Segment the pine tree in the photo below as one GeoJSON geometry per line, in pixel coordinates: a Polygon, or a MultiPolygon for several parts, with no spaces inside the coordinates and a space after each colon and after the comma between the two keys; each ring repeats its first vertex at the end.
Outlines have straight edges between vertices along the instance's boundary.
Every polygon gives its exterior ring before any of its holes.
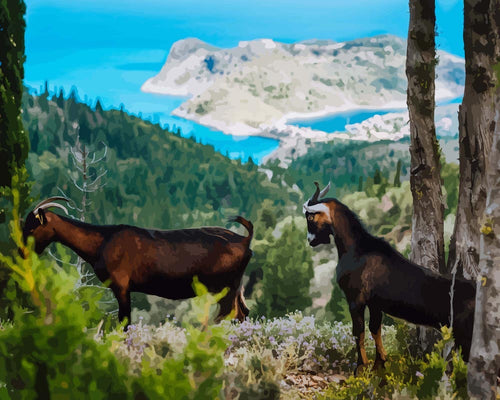
{"type": "Polygon", "coordinates": [[[59,92],[59,94],[56,100],[56,104],[57,104],[59,108],[63,108],[64,106],[64,93],[62,87],[59,92]]]}
{"type": "Polygon", "coordinates": [[[402,163],[401,159],[398,159],[396,170],[396,173],[394,179],[394,186],[396,187],[400,187],[401,185],[400,175],[401,171],[402,163]]]}
{"type": "Polygon", "coordinates": [[[24,163],[27,157],[29,149],[29,140],[28,135],[23,126],[21,118],[21,103],[23,91],[24,66],[25,56],[25,43],[24,39],[25,27],[24,15],[26,8],[23,0],[0,0],[0,113],[0,135],[2,139],[0,143],[0,186],[9,187],[13,176],[20,169],[24,168],[24,163]]]}
{"type": "Polygon", "coordinates": [[[377,166],[374,173],[373,182],[375,184],[381,184],[382,180],[382,177],[380,169],[377,166]]]}
{"type": "Polygon", "coordinates": [[[311,249],[305,243],[303,230],[298,228],[293,222],[284,227],[281,237],[274,242],[270,244],[265,263],[262,267],[263,277],[261,282],[262,294],[257,300],[257,314],[271,317],[282,316],[289,312],[305,309],[313,304],[309,292],[311,279],[314,277],[314,273],[311,256],[311,249]]]}
{"type": "Polygon", "coordinates": [[[330,300],[326,306],[326,310],[331,313],[334,321],[347,322],[351,322],[350,315],[348,305],[344,294],[337,282],[336,273],[332,280],[333,287],[332,291],[332,295],[330,300]]]}
{"type": "Polygon", "coordinates": [[[68,97],[67,105],[68,109],[68,116],[70,121],[77,121],[77,120],[79,116],[80,105],[78,101],[77,89],[73,86],[68,97]]]}
{"type": "Polygon", "coordinates": [[[363,190],[363,177],[361,176],[359,176],[358,183],[358,187],[357,191],[360,192],[364,191],[363,190]]]}
{"type": "Polygon", "coordinates": [[[95,109],[96,112],[102,114],[103,110],[103,108],[99,98],[98,98],[96,102],[95,109]]]}

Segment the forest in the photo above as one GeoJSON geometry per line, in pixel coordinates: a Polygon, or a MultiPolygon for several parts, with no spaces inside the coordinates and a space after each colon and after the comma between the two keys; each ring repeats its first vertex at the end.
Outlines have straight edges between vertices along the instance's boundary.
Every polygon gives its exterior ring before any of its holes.
{"type": "MultiPolygon", "coordinates": [[[[408,80],[409,138],[371,142],[338,139],[310,145],[306,155],[295,157],[286,168],[275,160],[257,166],[252,160],[232,160],[210,146],[182,136],[181,131],[131,115],[125,108],[104,110],[99,99],[82,101],[75,87],[67,94],[46,82],[39,92],[23,84],[25,5],[22,0],[0,1],[0,61],[0,399],[113,399],[232,399],[497,398],[499,302],[498,237],[500,89],[500,1],[465,1],[464,18],[466,81],[458,137],[437,140],[434,126],[435,34],[434,2],[411,1],[406,70],[408,80]],[[100,282],[91,265],[58,242],[37,256],[33,238],[24,243],[22,227],[34,204],[53,196],[64,196],[71,218],[94,225],[130,225],[161,230],[221,225],[242,234],[244,229],[227,221],[236,214],[253,221],[252,257],[241,280],[250,314],[241,324],[230,317],[216,324],[218,302],[226,294],[209,292],[196,278],[192,281],[196,298],[179,301],[133,292],[131,325],[118,320],[118,305],[109,284],[100,282]],[[384,314],[382,336],[387,356],[384,368],[359,370],[349,305],[336,279],[337,252],[332,244],[310,248],[302,205],[313,194],[315,181],[333,186],[330,194],[357,214],[369,233],[384,239],[408,259],[453,280],[466,278],[478,283],[471,355],[468,364],[454,345],[453,327],[443,325],[440,331],[426,329],[384,314]],[[458,160],[445,158],[442,147],[458,150],[458,160]]],[[[375,340],[366,339],[368,359],[376,358],[375,340]]]]}

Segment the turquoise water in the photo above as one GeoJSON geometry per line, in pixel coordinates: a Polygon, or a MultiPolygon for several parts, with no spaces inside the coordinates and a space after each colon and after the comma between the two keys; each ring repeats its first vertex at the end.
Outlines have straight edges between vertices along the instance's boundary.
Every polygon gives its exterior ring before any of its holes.
{"type": "MultiPolygon", "coordinates": [[[[303,127],[307,127],[329,133],[345,131],[345,126],[349,124],[361,123],[363,121],[376,115],[382,115],[394,112],[401,112],[406,111],[406,107],[405,109],[397,109],[365,110],[361,109],[337,113],[323,117],[289,121],[288,124],[303,127]]],[[[452,104],[461,103],[462,97],[452,99],[438,102],[438,106],[442,106],[452,104]]]]}
{"type": "Polygon", "coordinates": [[[405,110],[355,110],[351,111],[342,112],[323,117],[301,120],[290,121],[289,124],[301,127],[307,127],[329,133],[345,131],[345,125],[350,124],[359,123],[376,115],[383,115],[392,112],[400,112],[405,110]]]}
{"type": "Polygon", "coordinates": [[[100,99],[104,109],[117,108],[122,104],[127,112],[170,128],[180,128],[182,136],[187,137],[195,136],[198,142],[211,145],[218,151],[233,159],[242,159],[245,163],[250,156],[255,163],[260,163],[263,157],[275,150],[280,143],[276,140],[258,137],[247,137],[228,135],[188,120],[170,115],[171,112],[186,100],[185,98],[144,93],[140,89],[143,83],[158,72],[166,60],[167,52],[162,50],[106,49],[96,49],[60,54],[44,61],[43,68],[27,63],[26,68],[26,84],[34,90],[42,91],[45,73],[48,68],[57,78],[48,81],[50,91],[58,92],[62,88],[67,96],[72,87],[76,88],[79,98],[89,104],[95,104],[96,98],[100,99]]]}
{"type": "MultiPolygon", "coordinates": [[[[165,62],[170,48],[175,41],[189,37],[197,37],[215,46],[234,47],[242,40],[269,38],[288,43],[314,38],[341,41],[387,33],[406,37],[408,22],[408,2],[384,0],[383,4],[367,0],[360,0],[353,4],[339,0],[287,1],[243,0],[238,2],[190,0],[179,2],[167,2],[159,0],[128,1],[118,0],[69,2],[65,0],[27,0],[25,84],[38,89],[47,79],[51,89],[63,87],[67,95],[73,85],[78,88],[80,98],[94,104],[98,96],[106,108],[118,108],[122,102],[128,112],[166,124],[180,126],[184,136],[195,135],[200,142],[211,144],[224,154],[245,160],[250,156],[258,162],[278,146],[278,142],[270,139],[252,137],[248,138],[226,135],[188,121],[170,116],[170,112],[178,106],[183,99],[150,95],[141,92],[140,87],[144,81],[157,73],[165,62]]],[[[459,55],[463,54],[461,15],[463,7],[457,0],[441,0],[436,3],[437,21],[441,29],[437,38],[440,48],[459,55]]],[[[335,122],[337,128],[343,124],[335,122]]],[[[349,122],[356,121],[350,116],[349,122]]]]}
{"type": "Polygon", "coordinates": [[[154,122],[159,122],[162,126],[167,127],[175,131],[180,128],[182,137],[195,137],[197,142],[205,144],[211,145],[218,151],[232,159],[242,159],[245,163],[250,156],[255,163],[260,164],[265,156],[278,148],[279,144],[277,140],[266,138],[250,136],[240,136],[224,134],[223,132],[214,130],[207,127],[185,119],[173,116],[168,113],[162,112],[143,112],[142,116],[154,122]]]}

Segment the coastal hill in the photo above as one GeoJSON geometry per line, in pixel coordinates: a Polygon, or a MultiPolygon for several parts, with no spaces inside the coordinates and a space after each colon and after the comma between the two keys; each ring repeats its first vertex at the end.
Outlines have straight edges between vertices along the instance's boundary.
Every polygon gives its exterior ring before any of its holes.
{"type": "MultiPolygon", "coordinates": [[[[256,135],[277,138],[284,141],[293,136],[320,140],[324,139],[324,133],[305,128],[294,127],[287,124],[291,119],[315,117],[352,109],[406,108],[406,87],[405,64],[406,40],[395,36],[381,35],[373,37],[338,43],[327,40],[313,40],[287,44],[265,39],[242,42],[235,48],[223,49],[212,46],[197,39],[187,39],[176,42],[172,47],[166,62],[159,73],[145,82],[142,87],[142,91],[170,95],[185,96],[189,98],[172,113],[233,135],[256,135]]],[[[464,74],[464,59],[438,50],[439,62],[437,68],[436,101],[457,98],[463,94],[464,74]]]]}

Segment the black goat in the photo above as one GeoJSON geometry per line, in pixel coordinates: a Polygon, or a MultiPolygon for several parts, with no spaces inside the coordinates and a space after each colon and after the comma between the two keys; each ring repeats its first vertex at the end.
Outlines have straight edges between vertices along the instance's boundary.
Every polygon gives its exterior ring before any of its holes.
{"type": "MultiPolygon", "coordinates": [[[[311,246],[330,242],[330,235],[333,234],[338,253],[337,280],[346,297],[351,315],[358,356],[358,369],[366,366],[368,362],[364,346],[364,308],[369,307],[370,315],[369,328],[376,345],[376,357],[374,368],[383,367],[386,357],[381,338],[382,312],[415,324],[430,326],[438,329],[450,323],[450,290],[453,279],[438,274],[409,261],[382,239],[370,235],[353,212],[345,205],[333,198],[319,200],[329,190],[329,185],[321,192],[316,181],[317,191],[302,207],[307,219],[308,232],[307,237],[311,246]]],[[[453,308],[453,327],[456,344],[461,347],[464,359],[468,361],[472,337],[476,289],[473,282],[457,278],[454,285],[453,308]]]]}
{"type": "Polygon", "coordinates": [[[241,279],[252,253],[249,247],[253,232],[253,224],[239,216],[231,221],[241,223],[248,231],[250,235],[243,237],[229,230],[217,227],[208,227],[196,229],[170,230],[154,230],[125,225],[98,226],[82,222],[45,211],[48,207],[57,207],[67,212],[65,207],[52,201],[57,200],[69,201],[62,197],[53,197],[40,203],[28,214],[23,229],[23,238],[26,243],[27,236],[33,236],[35,240],[35,250],[39,255],[51,242],[59,242],[73,250],[93,267],[98,278],[103,282],[110,280],[110,287],[118,301],[120,321],[126,318],[131,322],[130,292],[135,291],[171,299],[185,299],[195,296],[192,286],[193,277],[197,276],[210,292],[219,292],[226,287],[230,288],[228,294],[219,301],[220,308],[218,320],[231,313],[232,309],[236,311],[235,317],[242,321],[249,314],[242,294],[241,279]]]}

